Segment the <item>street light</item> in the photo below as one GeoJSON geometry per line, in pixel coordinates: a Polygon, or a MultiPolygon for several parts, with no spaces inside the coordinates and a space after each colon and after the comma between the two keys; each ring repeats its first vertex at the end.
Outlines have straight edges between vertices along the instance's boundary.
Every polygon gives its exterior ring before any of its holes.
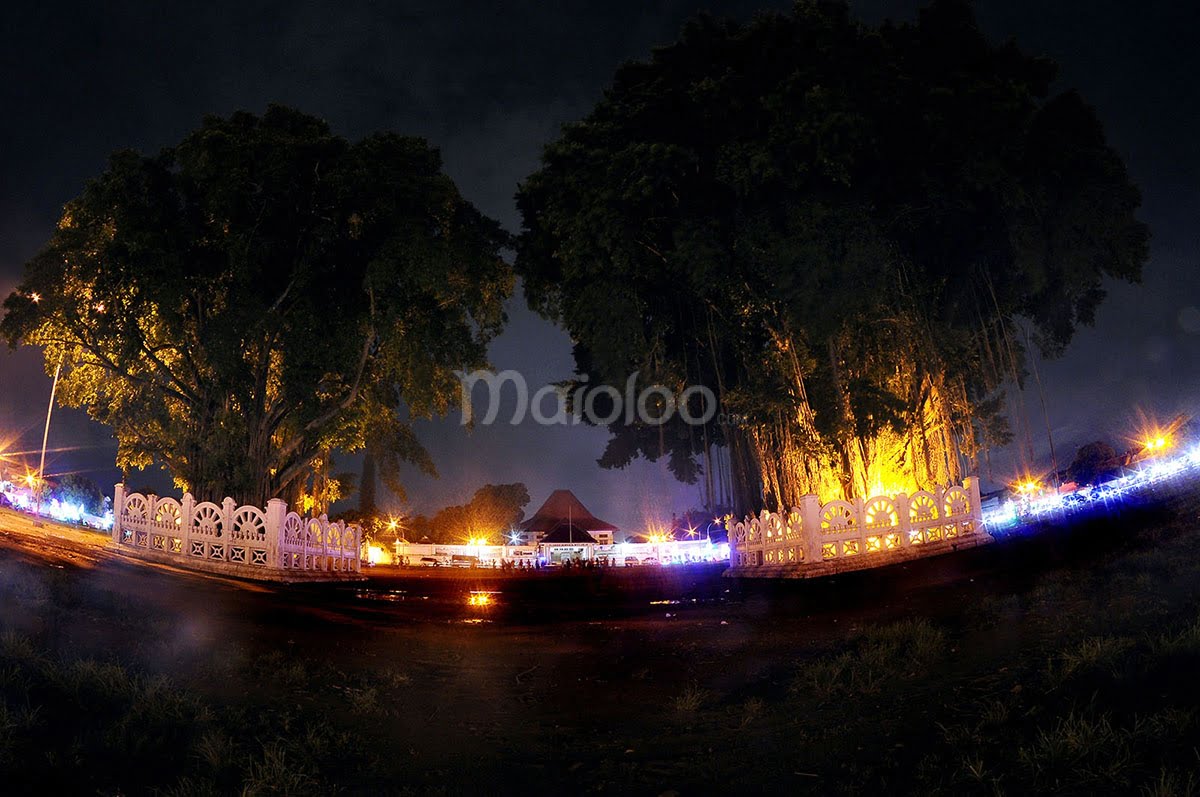
{"type": "Polygon", "coordinates": [[[707,524],[706,530],[706,534],[707,538],[711,540],[711,529],[713,525],[718,525],[721,523],[721,519],[715,516],[712,521],[707,524]]]}
{"type": "MultiPolygon", "coordinates": [[[[38,487],[35,492],[36,503],[35,508],[35,514],[40,518],[41,503],[44,486],[44,469],[49,427],[58,383],[65,354],[65,350],[60,353],[53,380],[51,392],[46,416],[38,474],[38,487]]],[[[40,300],[36,293],[31,297],[36,302],[40,300]]]]}

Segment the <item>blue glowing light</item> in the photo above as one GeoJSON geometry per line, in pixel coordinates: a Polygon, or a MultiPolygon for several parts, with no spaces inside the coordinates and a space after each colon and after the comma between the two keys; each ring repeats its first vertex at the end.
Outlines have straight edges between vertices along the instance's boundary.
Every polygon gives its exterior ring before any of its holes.
{"type": "Polygon", "coordinates": [[[1100,505],[1109,506],[1138,496],[1143,491],[1166,481],[1188,475],[1200,467],[1200,443],[1171,458],[1158,457],[1142,462],[1138,469],[1111,480],[1063,494],[1051,492],[1038,495],[1023,495],[1000,503],[983,511],[983,522],[993,531],[1039,520],[1048,515],[1069,514],[1089,511],[1100,505]]]}

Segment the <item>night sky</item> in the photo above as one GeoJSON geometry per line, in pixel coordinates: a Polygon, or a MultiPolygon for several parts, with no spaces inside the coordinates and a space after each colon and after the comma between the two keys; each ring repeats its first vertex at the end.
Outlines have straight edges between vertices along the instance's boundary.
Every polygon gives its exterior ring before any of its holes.
{"type": "MultiPolygon", "coordinates": [[[[8,9],[0,38],[0,297],[13,290],[25,262],[48,237],[62,207],[116,148],[131,147],[150,152],[178,141],[208,113],[260,112],[272,101],[327,118],[336,131],[352,139],[382,128],[425,137],[442,150],[446,169],[469,200],[513,231],[519,227],[512,193],[562,124],[587,114],[619,64],[672,39],[687,16],[700,8],[743,19],[756,8],[786,7],[787,3],[609,2],[202,3],[187,11],[133,3],[43,3],[8,9]]],[[[1141,287],[1114,286],[1092,329],[1082,329],[1062,359],[1040,365],[1059,460],[1068,460],[1078,445],[1100,437],[1121,445],[1143,416],[1164,420],[1197,409],[1200,392],[1200,193],[1200,59],[1194,44],[1200,13],[1194,4],[1173,2],[993,0],[976,3],[982,26],[994,39],[1015,38],[1024,49],[1058,61],[1061,88],[1076,87],[1097,110],[1145,197],[1141,217],[1153,230],[1152,255],[1141,287]]],[[[410,510],[427,512],[464,499],[486,482],[524,481],[532,494],[531,513],[554,487],[569,487],[599,516],[629,530],[699,503],[697,489],[676,483],[659,464],[641,462],[623,471],[603,471],[595,464],[607,435],[599,429],[504,424],[466,432],[454,417],[417,426],[441,473],[440,480],[409,474],[410,510]]],[[[494,367],[522,370],[533,388],[571,376],[572,361],[566,333],[529,312],[519,291],[509,304],[510,325],[490,350],[494,367]]],[[[0,351],[0,440],[21,434],[13,449],[37,448],[50,388],[36,350],[0,351]]],[[[111,434],[78,411],[57,409],[50,439],[49,473],[85,470],[108,489],[117,478],[111,434]]],[[[868,21],[911,18],[920,3],[872,1],[851,4],[868,21]]],[[[1034,391],[1027,396],[1036,451],[1046,451],[1040,405],[1034,391]]],[[[1012,456],[1000,462],[997,477],[1015,471],[1012,456]]],[[[134,474],[135,486],[155,479],[134,474]]]]}

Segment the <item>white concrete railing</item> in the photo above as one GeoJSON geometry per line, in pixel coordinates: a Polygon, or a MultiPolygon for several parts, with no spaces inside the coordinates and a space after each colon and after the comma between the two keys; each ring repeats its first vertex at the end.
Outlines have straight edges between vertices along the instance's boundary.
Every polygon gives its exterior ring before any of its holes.
{"type": "Polygon", "coordinates": [[[762,512],[759,517],[748,516],[730,530],[731,564],[735,572],[751,574],[756,568],[785,569],[851,569],[887,564],[888,560],[936,553],[962,544],[989,541],[982,522],[978,480],[968,477],[961,486],[850,501],[837,500],[822,504],[817,496],[806,496],[788,512],[762,512]]]}
{"type": "Polygon", "coordinates": [[[361,538],[358,527],[329,521],[327,517],[302,518],[279,499],[271,499],[265,511],[253,506],[238,506],[231,497],[219,504],[195,501],[189,493],[179,500],[135,493],[126,494],[124,484],[115,486],[114,505],[113,542],[121,549],[162,555],[177,559],[184,565],[212,569],[226,565],[245,566],[250,574],[260,567],[266,574],[293,571],[340,573],[360,573],[361,538]]]}

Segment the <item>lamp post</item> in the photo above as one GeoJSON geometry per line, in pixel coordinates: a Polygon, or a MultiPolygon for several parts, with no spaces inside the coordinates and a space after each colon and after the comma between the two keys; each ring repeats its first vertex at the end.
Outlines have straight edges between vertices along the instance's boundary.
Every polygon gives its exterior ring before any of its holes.
{"type": "Polygon", "coordinates": [[[40,519],[34,523],[40,525],[41,505],[45,482],[44,473],[45,459],[50,421],[65,351],[65,349],[60,355],[55,372],[46,417],[38,473],[38,479],[35,491],[35,515],[40,519]]]}

